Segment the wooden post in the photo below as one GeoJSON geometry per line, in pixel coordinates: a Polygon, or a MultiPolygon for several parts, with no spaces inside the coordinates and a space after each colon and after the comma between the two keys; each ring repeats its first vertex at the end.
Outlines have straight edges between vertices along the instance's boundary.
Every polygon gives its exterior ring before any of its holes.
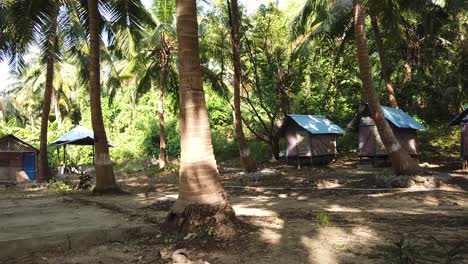
{"type": "Polygon", "coordinates": [[[309,140],[310,156],[311,154],[310,159],[310,165],[312,168],[313,164],[313,156],[312,141],[312,136],[310,132],[309,134],[309,140]]]}
{"type": "Polygon", "coordinates": [[[93,164],[95,164],[95,146],[94,143],[92,148],[93,152],[93,156],[92,154],[93,158],[93,164]]]}
{"type": "Polygon", "coordinates": [[[64,151],[63,149],[63,165],[65,169],[66,166],[66,144],[64,144],[63,147],[64,151]]]}
{"type": "Polygon", "coordinates": [[[298,141],[298,133],[299,132],[295,131],[296,135],[296,155],[297,153],[298,162],[297,169],[298,169],[302,168],[300,166],[300,159],[298,141]]]}
{"type": "Polygon", "coordinates": [[[467,133],[465,125],[467,124],[463,123],[461,125],[461,150],[462,166],[462,170],[464,171],[468,170],[468,161],[466,157],[465,156],[464,150],[465,148],[464,146],[466,143],[464,139],[464,133],[467,133]]]}

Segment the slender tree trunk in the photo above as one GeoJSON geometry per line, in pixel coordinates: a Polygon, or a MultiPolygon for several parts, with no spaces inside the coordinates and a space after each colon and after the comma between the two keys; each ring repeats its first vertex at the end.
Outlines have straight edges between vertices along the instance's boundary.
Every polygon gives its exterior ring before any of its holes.
{"type": "Polygon", "coordinates": [[[100,193],[109,192],[114,192],[119,191],[114,175],[112,162],[109,153],[109,147],[104,125],[101,106],[100,75],[100,30],[99,19],[98,0],[88,0],[90,45],[89,46],[89,86],[90,100],[91,118],[94,135],[94,141],[96,150],[95,157],[96,184],[95,191],[100,193]]]}
{"type": "Polygon", "coordinates": [[[373,85],[370,68],[367,42],[364,19],[364,12],[362,2],[362,0],[354,0],[354,21],[356,45],[358,62],[363,86],[371,114],[383,142],[385,146],[392,163],[393,168],[396,174],[401,175],[410,175],[420,173],[421,169],[414,159],[412,159],[399,143],[385,118],[375,89],[373,85]]]}
{"type": "Polygon", "coordinates": [[[61,113],[60,113],[58,97],[57,99],[55,89],[52,89],[52,101],[54,108],[54,112],[57,124],[58,124],[58,126],[59,130],[62,126],[61,113]]]}
{"type": "Polygon", "coordinates": [[[280,150],[279,141],[280,140],[279,136],[275,134],[271,138],[271,144],[270,142],[272,153],[272,160],[274,161],[278,161],[279,159],[279,154],[280,150]]]}
{"type": "MultiPolygon", "coordinates": [[[[406,49],[406,58],[404,66],[403,83],[404,85],[412,80],[412,48],[409,46],[406,49]]],[[[413,44],[409,44],[407,45],[412,45],[413,44]]]]}
{"type": "Polygon", "coordinates": [[[195,0],[176,0],[176,12],[178,47],[180,88],[179,87],[180,107],[181,149],[181,155],[179,177],[179,196],[167,218],[167,223],[184,233],[191,232],[205,232],[210,227],[216,236],[230,236],[234,234],[236,219],[235,214],[231,207],[226,194],[219,180],[219,175],[211,141],[208,112],[206,106],[203,88],[199,51],[197,15],[195,0]]]}
{"type": "Polygon", "coordinates": [[[168,61],[170,56],[169,51],[163,48],[160,55],[160,69],[159,92],[158,114],[159,118],[160,141],[159,144],[160,145],[159,164],[160,168],[164,168],[167,160],[166,149],[165,129],[164,118],[164,97],[165,89],[164,85],[167,77],[168,71],[168,61]]]}
{"type": "Polygon", "coordinates": [[[241,164],[246,172],[251,172],[256,171],[257,167],[255,159],[252,156],[244,135],[243,128],[240,105],[240,92],[241,70],[240,54],[239,52],[240,48],[239,19],[239,12],[237,0],[228,0],[229,14],[231,29],[232,49],[233,53],[234,75],[233,87],[234,93],[234,100],[233,104],[234,108],[234,122],[235,132],[239,148],[241,164]]]}
{"type": "Polygon", "coordinates": [[[54,70],[56,39],[57,22],[55,16],[51,22],[50,28],[48,33],[47,46],[46,57],[47,55],[46,77],[46,81],[43,101],[40,138],[39,163],[39,174],[37,180],[40,182],[46,182],[49,178],[49,173],[48,154],[47,149],[48,127],[49,116],[50,112],[53,88],[54,70]]]}
{"type": "Polygon", "coordinates": [[[387,92],[389,100],[391,106],[395,108],[399,108],[395,94],[393,86],[390,79],[390,72],[386,58],[386,55],[380,31],[378,25],[378,21],[374,15],[370,15],[372,27],[374,32],[376,44],[381,64],[381,71],[382,77],[386,85],[387,92]]]}

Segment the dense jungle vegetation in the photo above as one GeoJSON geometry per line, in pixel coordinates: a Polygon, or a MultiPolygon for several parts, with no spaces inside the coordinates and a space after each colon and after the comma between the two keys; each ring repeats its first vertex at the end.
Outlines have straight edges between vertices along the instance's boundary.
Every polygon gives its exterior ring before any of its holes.
{"type": "MultiPolygon", "coordinates": [[[[240,81],[240,106],[247,141],[257,161],[271,160],[277,130],[285,114],[323,114],[344,128],[366,101],[360,80],[352,21],[352,1],[296,1],[264,2],[257,10],[247,12],[240,1],[239,50],[242,75],[240,81]]],[[[386,88],[387,82],[382,74],[386,71],[399,107],[429,128],[421,134],[423,150],[454,154],[458,149],[458,128],[448,128],[447,123],[460,112],[468,101],[468,14],[464,1],[448,0],[393,1],[365,1],[367,16],[365,21],[372,78],[382,105],[391,105],[386,88]],[[384,62],[379,55],[379,47],[384,50],[384,62]],[[379,30],[372,26],[375,21],[379,30]]],[[[119,1],[128,5],[130,14],[120,15],[115,10],[102,17],[101,73],[102,109],[107,136],[113,146],[110,150],[112,160],[117,163],[134,160],[147,160],[160,155],[160,128],[158,118],[158,105],[161,89],[164,86],[164,119],[167,157],[172,162],[180,157],[179,91],[175,1],[155,1],[148,10],[138,1],[119,1]]],[[[233,123],[233,88],[234,70],[230,26],[230,8],[225,1],[212,1],[198,5],[198,24],[203,83],[209,116],[214,153],[218,160],[236,159],[239,154],[233,123]]],[[[91,115],[88,91],[89,80],[86,35],[80,12],[64,1],[64,5],[56,9],[55,59],[51,107],[47,135],[49,143],[79,124],[91,128],[91,115]]],[[[39,147],[41,118],[46,78],[47,37],[45,27],[50,25],[46,23],[31,29],[33,33],[24,50],[10,53],[4,38],[0,44],[2,58],[10,61],[14,82],[8,87],[1,83],[0,112],[0,136],[11,133],[39,147]]],[[[70,147],[67,158],[74,164],[91,163],[91,149],[87,147],[70,147]]],[[[22,22],[21,17],[6,21],[10,1],[1,1],[0,6],[2,38],[11,30],[8,25],[22,22]]],[[[339,150],[356,149],[357,137],[349,132],[337,142],[339,150]]],[[[48,148],[49,165],[54,168],[59,162],[54,148],[48,148]]]]}

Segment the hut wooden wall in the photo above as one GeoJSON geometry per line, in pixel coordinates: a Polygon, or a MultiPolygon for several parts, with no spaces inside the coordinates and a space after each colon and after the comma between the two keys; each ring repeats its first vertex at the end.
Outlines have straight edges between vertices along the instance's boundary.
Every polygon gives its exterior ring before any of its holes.
{"type": "Polygon", "coordinates": [[[296,126],[291,125],[288,129],[285,134],[287,142],[287,148],[286,155],[289,157],[297,156],[306,157],[310,157],[312,153],[310,149],[310,139],[309,132],[303,129],[296,125],[296,126]]]}
{"type": "Polygon", "coordinates": [[[20,153],[16,153],[0,152],[0,181],[16,181],[16,173],[23,170],[23,155],[20,153]]]}
{"type": "Polygon", "coordinates": [[[462,143],[461,150],[461,154],[463,158],[468,158],[468,123],[462,123],[461,126],[461,145],[462,143]]]}
{"type": "Polygon", "coordinates": [[[336,153],[336,135],[334,134],[321,134],[317,135],[312,135],[311,138],[312,155],[315,156],[320,156],[335,155],[336,153]]]}
{"type": "Polygon", "coordinates": [[[375,151],[376,145],[375,141],[376,139],[374,131],[374,126],[360,126],[359,129],[359,155],[362,156],[371,156],[375,155],[375,151]]]}
{"type": "Polygon", "coordinates": [[[287,143],[286,152],[286,156],[291,157],[298,157],[296,156],[304,157],[319,156],[336,155],[336,134],[328,134],[312,135],[306,130],[299,126],[295,124],[291,124],[286,130],[285,135],[287,143]]]}
{"type": "MultiPolygon", "coordinates": [[[[387,152],[383,143],[378,133],[376,126],[372,125],[368,125],[364,126],[359,126],[359,155],[364,157],[368,156],[383,155],[387,155],[387,152]]],[[[402,146],[408,153],[414,155],[418,154],[417,134],[416,130],[410,129],[406,129],[398,128],[394,125],[390,124],[393,131],[398,140],[402,146]]]]}

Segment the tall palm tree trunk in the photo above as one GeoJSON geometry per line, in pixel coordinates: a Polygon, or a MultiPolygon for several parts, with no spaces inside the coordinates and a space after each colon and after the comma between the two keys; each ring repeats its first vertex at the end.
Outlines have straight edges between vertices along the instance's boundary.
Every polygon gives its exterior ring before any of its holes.
{"type": "Polygon", "coordinates": [[[390,79],[390,72],[386,58],[386,54],[383,45],[383,43],[379,28],[377,19],[374,15],[370,15],[372,27],[374,32],[376,44],[381,64],[381,71],[382,77],[386,85],[387,93],[391,106],[395,108],[399,108],[395,94],[393,86],[390,79]]]}
{"type": "Polygon", "coordinates": [[[51,25],[48,33],[47,46],[46,57],[47,61],[46,72],[46,79],[42,110],[41,128],[40,135],[39,165],[39,173],[38,182],[46,182],[49,178],[49,173],[48,154],[47,150],[48,126],[49,117],[51,106],[52,94],[53,90],[54,70],[55,56],[56,40],[56,36],[57,24],[56,17],[51,18],[51,25]]]}
{"type": "Polygon", "coordinates": [[[162,47],[160,55],[160,68],[159,91],[158,115],[159,119],[160,141],[160,145],[159,164],[160,168],[164,168],[167,160],[166,149],[165,127],[164,116],[164,97],[165,89],[164,85],[168,74],[168,68],[170,52],[169,50],[162,47]]]}
{"type": "Polygon", "coordinates": [[[240,54],[239,52],[240,48],[239,19],[239,12],[237,0],[228,1],[229,17],[231,29],[232,49],[233,53],[234,75],[233,87],[234,93],[234,98],[233,102],[234,110],[234,124],[236,136],[239,148],[241,164],[246,172],[251,172],[256,171],[257,167],[255,159],[252,156],[244,135],[243,128],[240,105],[240,92],[241,70],[240,54]]]}
{"type": "Polygon", "coordinates": [[[364,90],[372,117],[391,160],[394,172],[399,175],[410,175],[420,173],[421,169],[415,160],[411,158],[399,143],[385,118],[375,89],[372,81],[369,60],[367,41],[365,29],[364,16],[365,18],[362,0],[354,0],[354,23],[357,55],[361,78],[364,90]]]}
{"type": "Polygon", "coordinates": [[[100,30],[99,19],[98,0],[88,0],[90,45],[89,46],[89,89],[90,97],[91,119],[94,133],[95,153],[95,161],[96,183],[95,191],[100,193],[107,192],[114,192],[119,190],[114,177],[113,166],[109,153],[109,147],[104,125],[101,106],[100,75],[100,30]]]}
{"type": "Polygon", "coordinates": [[[219,174],[212,147],[208,113],[206,106],[203,88],[199,51],[197,15],[195,0],[176,0],[176,12],[180,86],[179,90],[180,104],[181,154],[179,177],[179,196],[167,218],[167,222],[183,233],[205,231],[211,227],[216,235],[222,236],[235,234],[235,225],[236,217],[231,207],[226,194],[219,180],[219,174]]]}

